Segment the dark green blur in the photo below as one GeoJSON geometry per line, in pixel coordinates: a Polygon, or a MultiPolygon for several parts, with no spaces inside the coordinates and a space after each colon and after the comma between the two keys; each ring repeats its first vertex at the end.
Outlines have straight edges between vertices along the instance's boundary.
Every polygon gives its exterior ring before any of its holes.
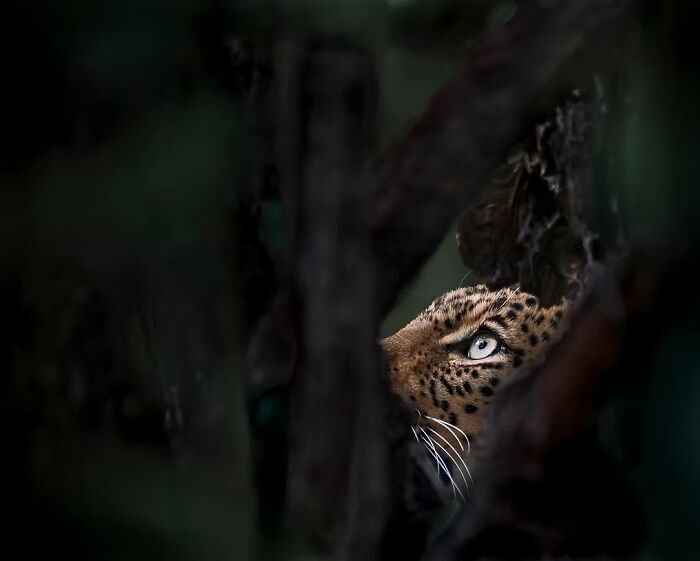
{"type": "MultiPolygon", "coordinates": [[[[396,141],[479,35],[510,16],[514,3],[473,1],[445,14],[447,0],[200,1],[44,2],[36,0],[3,8],[2,61],[3,85],[0,193],[2,323],[6,341],[0,390],[7,540],[3,548],[20,547],[27,558],[58,552],[89,559],[251,559],[289,551],[260,545],[271,521],[265,501],[278,501],[285,488],[257,489],[254,463],[267,455],[257,440],[277,437],[284,431],[284,400],[272,398],[252,411],[246,393],[245,349],[252,329],[273,294],[291,250],[282,206],[271,169],[273,154],[265,88],[270,87],[269,67],[246,57],[267,50],[276,39],[338,35],[368,47],[376,56],[381,94],[377,135],[382,150],[396,141]]],[[[594,150],[592,199],[605,206],[613,186],[630,244],[651,247],[682,273],[661,322],[658,352],[649,356],[653,374],[609,406],[609,447],[625,461],[649,517],[649,538],[639,560],[700,559],[700,499],[700,327],[700,299],[695,298],[700,242],[700,188],[698,184],[700,83],[694,49],[700,27],[700,12],[693,2],[638,2],[631,16],[639,33],[624,69],[624,98],[612,97],[613,127],[594,150]]],[[[439,294],[472,281],[460,263],[452,231],[382,325],[382,335],[394,332],[439,294]]]]}

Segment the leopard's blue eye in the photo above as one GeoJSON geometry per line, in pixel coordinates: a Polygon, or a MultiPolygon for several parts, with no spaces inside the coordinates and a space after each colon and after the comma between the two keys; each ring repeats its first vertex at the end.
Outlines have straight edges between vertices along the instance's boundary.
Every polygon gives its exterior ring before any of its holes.
{"type": "Polygon", "coordinates": [[[476,360],[485,358],[491,355],[499,349],[498,341],[495,337],[488,335],[479,335],[472,341],[469,349],[468,358],[476,360]]]}

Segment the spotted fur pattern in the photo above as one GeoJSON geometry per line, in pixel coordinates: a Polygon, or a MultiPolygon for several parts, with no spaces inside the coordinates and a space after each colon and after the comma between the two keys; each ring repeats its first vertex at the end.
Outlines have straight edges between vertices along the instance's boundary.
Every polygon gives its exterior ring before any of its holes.
{"type": "Polygon", "coordinates": [[[391,385],[394,392],[410,401],[422,415],[441,419],[460,428],[471,438],[478,435],[485,415],[504,378],[520,367],[526,367],[543,358],[547,348],[563,328],[566,304],[543,307],[533,295],[509,288],[493,291],[482,285],[454,290],[440,297],[408,325],[381,342],[388,360],[391,385]],[[496,339],[497,346],[494,352],[485,358],[470,358],[470,349],[479,335],[496,339]]]}

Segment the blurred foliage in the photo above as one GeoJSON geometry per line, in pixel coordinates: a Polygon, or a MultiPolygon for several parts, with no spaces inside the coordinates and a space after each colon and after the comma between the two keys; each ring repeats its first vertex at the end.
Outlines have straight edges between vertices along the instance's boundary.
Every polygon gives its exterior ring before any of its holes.
{"type": "Polygon", "coordinates": [[[254,551],[255,499],[250,487],[249,437],[246,420],[244,362],[245,338],[235,223],[247,170],[258,148],[244,114],[242,93],[216,65],[226,59],[224,37],[211,21],[215,5],[198,2],[78,3],[58,4],[36,1],[8,7],[14,28],[3,37],[10,102],[2,108],[5,130],[2,155],[3,298],[9,351],[3,378],[3,432],[9,447],[6,468],[11,486],[8,507],[13,514],[11,542],[31,556],[61,551],[82,558],[247,558],[254,551]]]}

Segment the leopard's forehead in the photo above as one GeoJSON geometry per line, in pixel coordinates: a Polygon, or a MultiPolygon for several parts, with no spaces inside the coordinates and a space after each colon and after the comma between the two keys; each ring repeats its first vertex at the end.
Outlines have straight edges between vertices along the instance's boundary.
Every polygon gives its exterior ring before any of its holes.
{"type": "Polygon", "coordinates": [[[539,305],[538,299],[534,296],[516,289],[508,288],[492,291],[482,284],[473,287],[460,288],[442,295],[431,303],[416,319],[425,322],[431,322],[436,329],[450,330],[466,318],[473,317],[480,317],[486,314],[494,314],[494,319],[498,324],[516,320],[518,316],[526,317],[535,313],[539,305]]]}

